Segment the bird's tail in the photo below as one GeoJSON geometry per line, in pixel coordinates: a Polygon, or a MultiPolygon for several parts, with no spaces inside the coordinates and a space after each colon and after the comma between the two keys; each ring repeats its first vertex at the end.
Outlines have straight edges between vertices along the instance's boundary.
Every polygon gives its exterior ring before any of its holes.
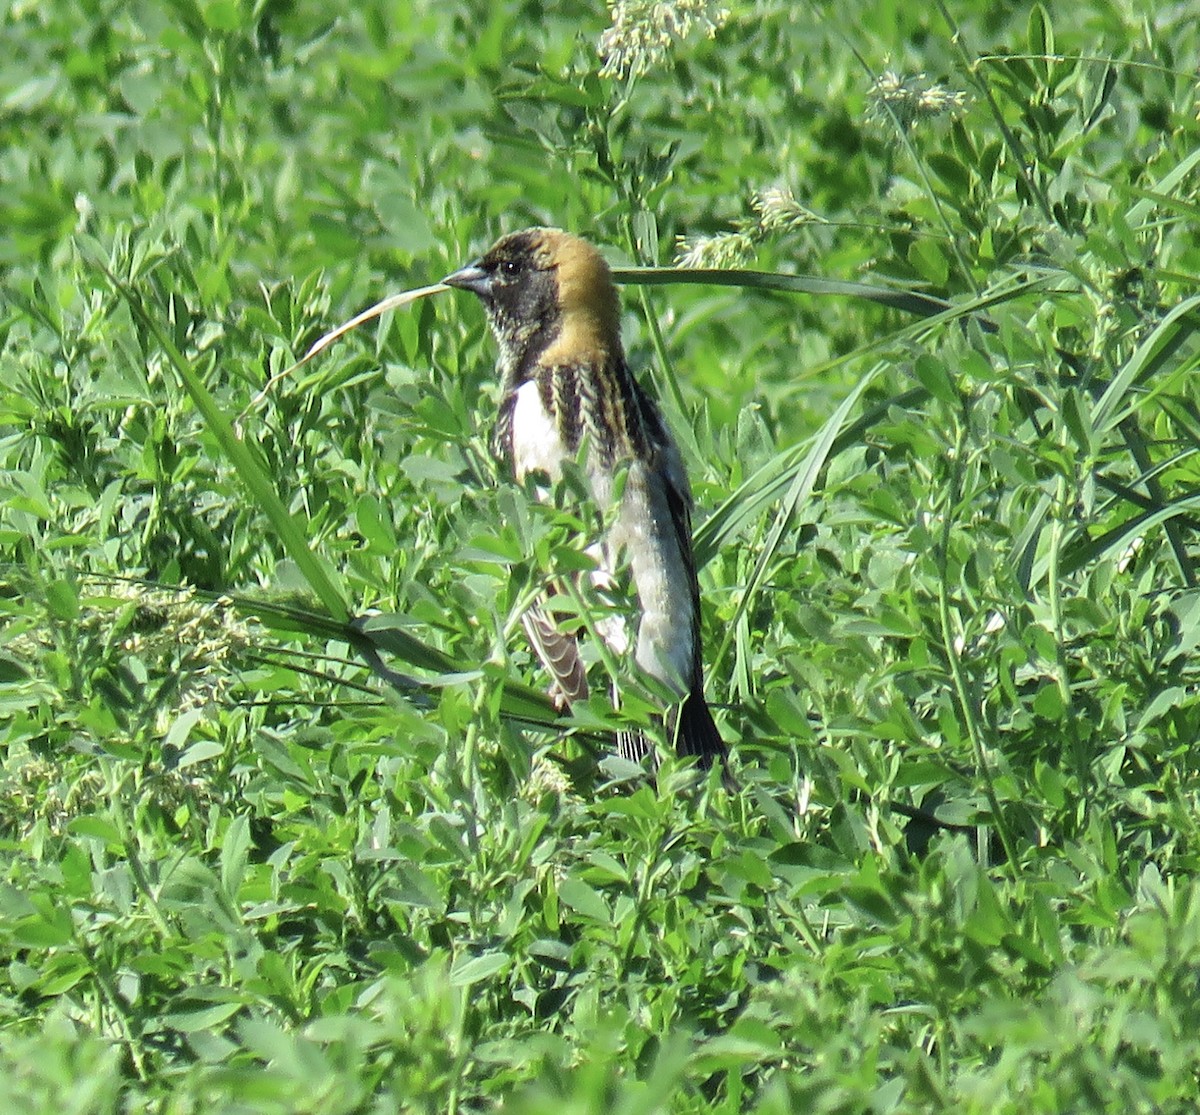
{"type": "Polygon", "coordinates": [[[696,756],[700,766],[706,769],[717,759],[723,760],[727,758],[727,748],[719,733],[701,689],[697,686],[679,706],[675,716],[674,733],[676,752],[681,756],[696,756]]]}
{"type": "MultiPolygon", "coordinates": [[[[667,726],[678,755],[696,757],[701,768],[708,769],[715,760],[726,760],[727,748],[719,733],[700,688],[693,690],[667,719],[667,726]]],[[[653,749],[645,736],[637,732],[622,732],[617,734],[617,751],[622,757],[641,763],[653,749]]]]}

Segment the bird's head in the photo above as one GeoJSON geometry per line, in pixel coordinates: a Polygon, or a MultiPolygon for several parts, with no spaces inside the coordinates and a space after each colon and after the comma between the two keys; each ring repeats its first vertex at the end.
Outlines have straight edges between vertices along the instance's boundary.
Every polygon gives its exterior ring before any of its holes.
{"type": "Polygon", "coordinates": [[[471,291],[481,299],[502,352],[523,360],[534,347],[540,352],[553,345],[582,350],[583,345],[610,351],[619,346],[619,303],[608,266],[596,248],[587,241],[557,229],[533,228],[505,235],[480,258],[443,279],[444,284],[471,291]]]}

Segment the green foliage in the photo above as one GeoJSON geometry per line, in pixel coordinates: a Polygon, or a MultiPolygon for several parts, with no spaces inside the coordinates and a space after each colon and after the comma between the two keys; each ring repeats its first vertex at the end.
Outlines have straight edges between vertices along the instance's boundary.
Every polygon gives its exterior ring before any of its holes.
{"type": "MultiPolygon", "coordinates": [[[[1200,1088],[1195,977],[1200,960],[1197,527],[1200,435],[1196,111],[1200,35],[1190,14],[1086,3],[1071,13],[976,4],[824,6],[679,4],[671,27],[646,25],[667,7],[623,2],[613,27],[596,5],[364,3],[345,13],[271,0],[8,6],[0,78],[0,842],[0,1106],[11,1111],[866,1111],[1192,1111],[1200,1088]],[[479,308],[446,294],[384,317],[296,368],[313,341],[389,292],[433,283],[503,231],[536,222],[566,226],[604,243],[624,284],[630,354],[664,400],[695,480],[710,699],[736,755],[737,792],[666,759],[654,786],[604,751],[604,733],[647,717],[653,695],[589,640],[597,698],[558,719],[521,637],[521,612],[564,569],[584,569],[595,516],[563,488],[544,503],[500,476],[487,441],[497,392],[479,308]],[[675,255],[723,273],[665,271],[675,255]],[[625,694],[618,714],[606,698],[610,669],[625,694]]],[[[630,601],[580,592],[561,603],[587,624],[630,601]]]]}

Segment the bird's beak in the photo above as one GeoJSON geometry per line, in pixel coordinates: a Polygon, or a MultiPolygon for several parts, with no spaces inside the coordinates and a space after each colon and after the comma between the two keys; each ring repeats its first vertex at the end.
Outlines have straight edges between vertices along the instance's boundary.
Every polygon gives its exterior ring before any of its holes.
{"type": "Polygon", "coordinates": [[[471,263],[447,276],[442,281],[445,285],[468,290],[481,297],[486,297],[491,291],[492,276],[476,263],[471,263]]]}

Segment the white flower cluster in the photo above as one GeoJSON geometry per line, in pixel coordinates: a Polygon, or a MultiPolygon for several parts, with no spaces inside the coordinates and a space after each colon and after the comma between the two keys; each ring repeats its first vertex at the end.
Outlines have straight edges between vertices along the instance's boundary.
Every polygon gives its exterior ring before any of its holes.
{"type": "Polygon", "coordinates": [[[735,231],[691,238],[680,237],[677,243],[676,266],[692,269],[725,269],[743,266],[753,258],[756,245],[771,233],[786,232],[807,224],[825,223],[824,219],[798,202],[790,190],[785,187],[770,187],[757,192],[751,203],[756,215],[756,219],[739,222],[735,231]]]}
{"type": "Polygon", "coordinates": [[[894,120],[902,130],[910,130],[921,120],[959,112],[966,104],[966,92],[951,90],[942,84],[930,81],[924,73],[905,77],[891,70],[885,70],[874,82],[868,91],[868,118],[877,123],[890,123],[894,120]]]}
{"type": "Polygon", "coordinates": [[[711,0],[609,0],[611,25],[600,37],[598,52],[603,60],[600,76],[623,78],[642,75],[659,63],[675,43],[686,39],[698,28],[711,38],[729,17],[729,11],[711,0]]]}

